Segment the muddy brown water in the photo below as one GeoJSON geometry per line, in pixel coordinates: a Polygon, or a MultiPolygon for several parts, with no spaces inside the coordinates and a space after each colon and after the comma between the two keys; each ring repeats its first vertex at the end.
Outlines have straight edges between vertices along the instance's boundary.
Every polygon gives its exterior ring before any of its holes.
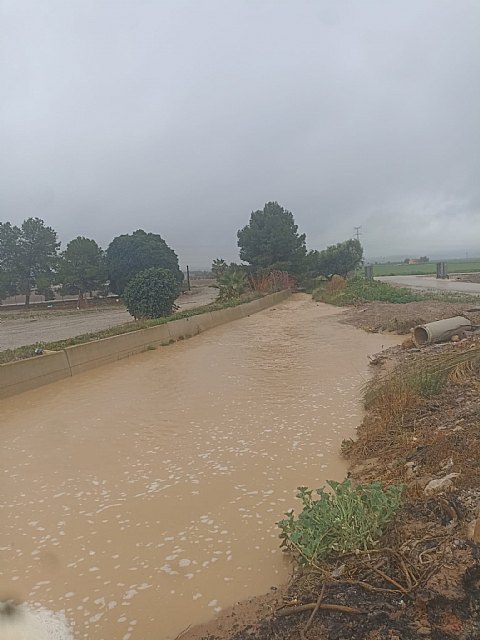
{"type": "Polygon", "coordinates": [[[155,350],[1,402],[0,595],[8,594],[55,611],[63,610],[78,639],[164,640],[173,638],[187,625],[202,622],[238,600],[261,593],[288,578],[289,564],[280,549],[275,523],[287,509],[296,505],[295,492],[297,485],[321,486],[327,478],[342,479],[347,467],[338,455],[341,439],[352,436],[361,416],[359,388],[368,375],[367,355],[396,342],[396,338],[370,334],[339,323],[338,309],[313,302],[306,296],[297,295],[277,307],[209,331],[190,340],[155,350]]]}

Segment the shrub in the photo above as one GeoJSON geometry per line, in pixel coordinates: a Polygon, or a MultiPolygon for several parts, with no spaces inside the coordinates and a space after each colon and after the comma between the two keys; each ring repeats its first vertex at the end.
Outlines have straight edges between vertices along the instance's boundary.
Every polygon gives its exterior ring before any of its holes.
{"type": "Polygon", "coordinates": [[[465,302],[476,301],[464,294],[425,292],[419,292],[407,288],[395,286],[379,281],[369,281],[360,276],[354,276],[345,280],[345,286],[332,285],[331,282],[324,282],[314,290],[313,295],[314,300],[340,306],[352,305],[372,301],[380,301],[400,304],[428,300],[436,300],[444,302],[465,302]]]}
{"type": "Polygon", "coordinates": [[[233,266],[231,265],[222,272],[217,275],[217,282],[219,286],[219,301],[225,301],[232,300],[240,297],[249,287],[246,273],[239,267],[233,266]]]}
{"type": "Polygon", "coordinates": [[[327,281],[325,285],[325,290],[330,294],[334,294],[344,290],[347,285],[347,280],[343,277],[338,275],[334,275],[331,280],[327,281]]]}
{"type": "Polygon", "coordinates": [[[171,314],[173,309],[178,290],[178,284],[173,274],[170,270],[154,267],[138,273],[127,285],[125,289],[123,298],[128,311],[132,315],[137,319],[142,318],[157,318],[171,314]]]}
{"type": "Polygon", "coordinates": [[[422,295],[405,288],[395,287],[385,283],[377,281],[369,281],[357,276],[351,278],[346,281],[345,286],[333,286],[328,282],[314,291],[313,296],[315,300],[341,306],[376,300],[394,303],[406,303],[425,299],[422,295]]]}
{"type": "Polygon", "coordinates": [[[281,531],[282,546],[293,552],[300,565],[311,565],[324,560],[333,552],[345,553],[359,549],[366,550],[375,546],[400,505],[403,486],[393,485],[384,490],[379,482],[354,485],[347,479],[340,483],[332,481],[327,482],[333,493],[328,493],[322,488],[317,490],[318,500],[312,498],[313,491],[305,487],[299,487],[297,497],[302,500],[303,510],[296,519],[293,511],[285,513],[286,518],[277,523],[281,531]]]}
{"type": "Polygon", "coordinates": [[[296,287],[297,281],[287,271],[273,270],[259,270],[256,272],[250,272],[248,276],[249,284],[254,291],[264,294],[286,289],[292,289],[296,287]]]}

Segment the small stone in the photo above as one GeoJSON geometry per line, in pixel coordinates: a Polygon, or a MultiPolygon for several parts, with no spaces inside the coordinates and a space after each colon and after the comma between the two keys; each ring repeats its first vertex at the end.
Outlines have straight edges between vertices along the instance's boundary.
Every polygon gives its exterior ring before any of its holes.
{"type": "Polygon", "coordinates": [[[441,464],[441,466],[442,470],[447,471],[454,465],[453,458],[451,457],[448,459],[444,460],[441,464]]]}
{"type": "Polygon", "coordinates": [[[416,477],[408,483],[408,486],[418,491],[423,491],[430,480],[430,478],[426,477],[416,477]]]}
{"type": "Polygon", "coordinates": [[[413,478],[415,475],[414,466],[415,468],[415,462],[411,461],[413,462],[408,462],[405,464],[406,470],[406,477],[409,478],[413,478]]]}
{"type": "Polygon", "coordinates": [[[436,479],[431,480],[426,486],[424,490],[426,495],[430,495],[444,490],[451,487],[453,484],[452,479],[461,475],[458,473],[451,473],[446,476],[442,478],[436,479]]]}
{"type": "Polygon", "coordinates": [[[369,458],[358,464],[352,467],[350,471],[352,475],[356,476],[372,470],[378,465],[379,458],[369,458]]]}
{"type": "Polygon", "coordinates": [[[419,627],[417,630],[418,635],[423,636],[430,636],[431,634],[431,628],[426,626],[421,626],[423,627],[419,627]]]}
{"type": "Polygon", "coordinates": [[[468,532],[468,536],[471,540],[477,544],[480,544],[480,518],[478,518],[471,523],[470,523],[468,532]]]}

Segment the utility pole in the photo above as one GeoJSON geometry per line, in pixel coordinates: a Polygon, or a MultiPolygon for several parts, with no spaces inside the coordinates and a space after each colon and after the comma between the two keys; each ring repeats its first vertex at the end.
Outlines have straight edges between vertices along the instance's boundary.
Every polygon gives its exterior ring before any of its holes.
{"type": "Polygon", "coordinates": [[[361,234],[360,231],[362,227],[361,225],[359,226],[354,226],[355,233],[354,234],[356,237],[357,241],[359,241],[359,238],[361,234]]]}
{"type": "Polygon", "coordinates": [[[191,289],[190,278],[189,266],[187,264],[186,268],[187,274],[187,283],[188,291],[192,290],[191,289]]]}

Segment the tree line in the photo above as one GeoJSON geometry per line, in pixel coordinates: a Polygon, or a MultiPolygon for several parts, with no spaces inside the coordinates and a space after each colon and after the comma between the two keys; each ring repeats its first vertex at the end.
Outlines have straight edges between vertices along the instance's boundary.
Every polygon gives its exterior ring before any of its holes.
{"type": "MultiPolygon", "coordinates": [[[[25,303],[28,308],[32,292],[44,295],[47,300],[54,298],[54,286],[63,295],[78,294],[78,307],[85,306],[87,292],[95,291],[105,294],[109,291],[122,296],[128,301],[136,300],[134,316],[143,313],[138,301],[143,299],[148,315],[165,311],[181,289],[183,274],[180,270],[177,255],[161,236],[141,230],[115,237],[105,251],[92,239],[80,236],[70,241],[62,252],[55,230],[39,218],[28,218],[19,227],[8,222],[0,223],[0,300],[12,295],[20,294],[25,296],[25,303]],[[169,300],[166,306],[158,303],[162,296],[169,300]],[[148,270],[144,280],[139,276],[148,270]]],[[[267,202],[262,210],[252,211],[248,224],[236,232],[240,258],[244,264],[227,263],[222,259],[213,260],[212,270],[220,285],[220,296],[224,298],[239,297],[251,283],[257,289],[262,281],[269,287],[278,285],[280,278],[293,276],[301,285],[319,277],[330,278],[335,274],[345,276],[362,264],[363,250],[359,240],[350,239],[322,250],[306,250],[306,234],[300,234],[292,213],[275,202],[267,202]]]]}
{"type": "Polygon", "coordinates": [[[61,253],[56,231],[39,218],[28,218],[19,227],[8,222],[0,223],[0,300],[19,294],[25,296],[25,306],[29,306],[32,293],[43,295],[47,300],[55,298],[53,287],[57,287],[62,295],[78,295],[78,306],[84,306],[87,292],[98,291],[106,295],[108,291],[122,296],[128,282],[140,272],[153,266],[163,268],[171,272],[179,289],[183,280],[176,253],[170,248],[160,235],[138,230],[133,233],[115,237],[105,251],[92,239],[79,236],[68,243],[61,253]]]}
{"type": "Polygon", "coordinates": [[[212,269],[220,285],[221,295],[226,298],[234,297],[247,286],[248,280],[261,274],[275,270],[292,274],[300,284],[310,286],[313,280],[320,277],[330,279],[335,275],[346,276],[357,269],[363,262],[363,248],[358,239],[349,239],[321,250],[313,250],[307,251],[305,234],[300,234],[292,213],[275,202],[269,202],[260,210],[252,211],[248,224],[237,232],[237,239],[240,252],[240,259],[249,266],[234,263],[228,264],[224,259],[218,258],[213,261],[212,269]]]}

